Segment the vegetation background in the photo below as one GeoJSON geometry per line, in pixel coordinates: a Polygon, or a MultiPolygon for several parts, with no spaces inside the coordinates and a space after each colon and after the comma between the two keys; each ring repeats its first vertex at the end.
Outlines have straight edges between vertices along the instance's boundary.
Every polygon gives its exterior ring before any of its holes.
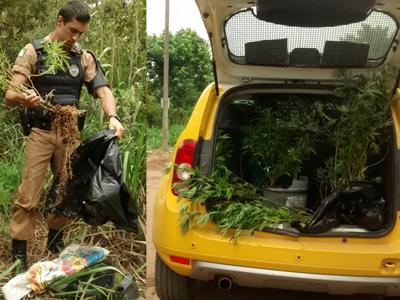
{"type": "MultiPolygon", "coordinates": [[[[145,280],[145,157],[146,123],[145,106],[146,84],[146,55],[145,0],[86,0],[91,7],[92,19],[85,34],[81,37],[80,42],[84,48],[94,52],[105,70],[108,80],[111,84],[118,103],[118,113],[126,130],[123,138],[119,143],[124,165],[124,178],[139,208],[139,215],[141,226],[139,234],[135,234],[116,229],[111,223],[96,227],[87,225],[78,220],[68,228],[64,239],[67,244],[72,243],[98,245],[110,250],[110,255],[113,265],[125,273],[132,273],[136,283],[143,295],[145,280]]],[[[11,273],[4,272],[11,264],[11,239],[9,235],[9,223],[11,205],[19,183],[23,164],[23,150],[24,138],[20,127],[17,109],[8,108],[2,100],[0,106],[0,274],[1,285],[11,278],[11,273]]],[[[10,61],[14,61],[19,51],[29,42],[44,37],[54,29],[55,21],[59,9],[64,2],[63,0],[16,0],[12,1],[0,0],[0,50],[6,53],[10,61]]],[[[107,122],[102,113],[99,101],[90,97],[87,93],[82,93],[82,108],[87,110],[86,128],[82,133],[82,139],[107,127],[107,122]]],[[[45,249],[47,226],[43,221],[36,232],[36,239],[30,243],[29,257],[31,262],[53,258],[45,249]]],[[[57,299],[63,295],[47,294],[41,295],[41,299],[57,299]]],[[[83,288],[79,288],[81,299],[86,299],[82,292],[83,288]]],[[[52,178],[49,177],[46,186],[50,187],[52,178]]],[[[4,100],[4,91],[0,91],[1,95],[4,100]]]]}
{"type": "MultiPolygon", "coordinates": [[[[169,111],[169,145],[173,145],[186,124],[190,116],[194,106],[203,90],[213,79],[210,52],[207,42],[191,29],[182,29],[174,34],[170,33],[170,51],[169,98],[170,102],[169,111]]],[[[160,148],[161,144],[162,113],[161,102],[163,94],[163,81],[164,75],[163,68],[164,34],[160,35],[152,35],[147,37],[147,68],[148,86],[147,109],[148,132],[147,141],[148,149],[160,148]]]]}

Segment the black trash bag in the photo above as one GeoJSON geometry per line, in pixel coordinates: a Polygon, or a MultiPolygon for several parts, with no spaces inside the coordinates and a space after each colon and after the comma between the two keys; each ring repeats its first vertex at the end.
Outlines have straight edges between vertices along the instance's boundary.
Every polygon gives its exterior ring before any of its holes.
{"type": "Polygon", "coordinates": [[[354,225],[373,231],[383,229],[386,224],[386,202],[381,193],[379,188],[375,185],[361,185],[357,187],[351,187],[351,191],[343,193],[347,198],[340,202],[339,218],[342,223],[354,225]]]}
{"type": "Polygon", "coordinates": [[[321,204],[316,211],[311,219],[307,222],[303,228],[298,227],[299,231],[305,233],[323,233],[330,229],[338,226],[342,224],[355,225],[365,229],[373,231],[383,229],[386,224],[386,201],[382,196],[381,189],[375,183],[363,182],[354,182],[346,186],[333,192],[322,200],[321,204]]]}
{"type": "Polygon", "coordinates": [[[133,281],[133,274],[129,273],[126,278],[121,281],[116,290],[117,290],[117,296],[116,300],[133,300],[138,299],[140,298],[140,294],[138,289],[136,285],[133,281]]]}
{"type": "Polygon", "coordinates": [[[59,180],[55,180],[50,190],[47,201],[53,206],[49,211],[59,215],[71,218],[76,217],[81,217],[86,222],[92,225],[101,225],[108,221],[112,221],[117,226],[132,231],[137,232],[138,228],[137,223],[137,210],[135,204],[127,187],[122,181],[122,168],[120,154],[118,146],[115,142],[117,137],[113,131],[109,130],[105,130],[93,136],[82,142],[72,155],[72,177],[66,185],[65,192],[62,202],[54,207],[54,205],[57,194],[61,192],[58,186],[59,180]]]}

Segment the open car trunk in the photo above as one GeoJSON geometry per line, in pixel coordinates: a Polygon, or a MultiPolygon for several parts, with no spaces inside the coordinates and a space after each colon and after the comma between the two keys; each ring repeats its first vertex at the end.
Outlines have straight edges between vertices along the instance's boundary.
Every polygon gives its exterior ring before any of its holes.
{"type": "MultiPolygon", "coordinates": [[[[211,169],[221,168],[221,164],[235,175],[257,188],[266,206],[275,208],[284,207],[305,211],[311,215],[308,224],[281,224],[274,228],[267,226],[264,230],[289,234],[378,236],[386,234],[392,228],[395,218],[396,160],[395,137],[393,125],[389,122],[373,133],[377,146],[368,147],[363,144],[363,132],[360,132],[360,138],[357,142],[357,133],[347,136],[348,128],[365,131],[353,124],[346,124],[346,120],[340,119],[345,101],[332,93],[333,89],[319,89],[303,87],[283,88],[276,85],[255,85],[231,89],[222,97],[215,124],[214,134],[208,163],[203,164],[203,172],[210,173],[211,169]],[[361,179],[353,173],[348,174],[346,169],[353,169],[357,158],[346,152],[359,147],[366,147],[361,179]],[[307,179],[300,189],[293,189],[294,179],[307,179]],[[279,174],[272,174],[273,169],[283,167],[279,174]],[[263,155],[257,155],[261,148],[268,148],[263,155]],[[272,162],[265,163],[265,156],[273,157],[272,162]],[[294,154],[300,148],[306,149],[294,154]],[[335,119],[342,120],[335,123],[335,119]]],[[[206,201],[207,212],[211,212],[220,201],[206,201]]]]}
{"type": "Polygon", "coordinates": [[[221,191],[219,179],[233,179],[233,189],[227,191],[225,205],[220,194],[205,202],[211,219],[225,230],[229,228],[256,230],[282,230],[289,234],[350,235],[383,235],[392,228],[397,210],[396,195],[397,154],[395,136],[390,116],[390,94],[384,95],[385,87],[399,86],[393,82],[398,78],[400,53],[398,46],[400,16],[397,0],[365,1],[324,1],[301,0],[290,6],[289,1],[269,0],[256,1],[236,0],[196,0],[206,28],[209,33],[214,63],[215,83],[226,91],[222,97],[216,119],[212,142],[200,141],[196,165],[213,180],[214,170],[220,170],[224,176],[215,176],[215,190],[221,191]],[[274,227],[265,216],[269,212],[259,207],[263,204],[269,208],[289,207],[289,218],[295,210],[310,216],[294,222],[286,221],[274,227]],[[376,82],[350,90],[341,95],[337,91],[347,86],[360,84],[358,79],[373,80],[385,73],[389,64],[398,68],[384,84],[376,82]],[[239,202],[235,210],[242,219],[226,214],[234,205],[239,202]],[[252,211],[258,210],[258,214],[244,215],[244,207],[252,211]],[[259,224],[245,222],[253,217],[260,217],[259,224]],[[380,87],[370,94],[365,91],[372,87],[380,87]],[[243,187],[242,182],[250,184],[253,188],[243,187]],[[252,206],[250,198],[259,202],[252,206]]]}

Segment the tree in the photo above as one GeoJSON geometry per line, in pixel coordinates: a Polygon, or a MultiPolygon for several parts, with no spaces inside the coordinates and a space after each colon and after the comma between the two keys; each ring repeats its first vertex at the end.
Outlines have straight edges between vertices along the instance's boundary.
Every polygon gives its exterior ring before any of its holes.
{"type": "MultiPolygon", "coordinates": [[[[196,32],[190,29],[182,29],[174,35],[170,33],[170,91],[169,91],[171,106],[185,108],[192,107],[197,100],[200,93],[212,79],[212,68],[208,45],[196,32]]],[[[147,66],[148,86],[149,100],[153,105],[158,104],[162,96],[163,70],[163,35],[158,36],[153,35],[148,37],[147,42],[147,55],[148,59],[147,66]]]]}
{"type": "Polygon", "coordinates": [[[36,39],[41,38],[49,33],[54,27],[56,12],[64,1],[60,0],[42,0],[30,1],[18,0],[12,1],[0,0],[1,13],[0,14],[0,46],[13,61],[21,48],[26,44],[36,39]]]}
{"type": "Polygon", "coordinates": [[[390,30],[389,26],[383,27],[385,26],[375,26],[368,24],[361,24],[361,28],[357,32],[355,35],[348,35],[345,39],[353,42],[364,43],[368,44],[370,46],[369,55],[370,59],[379,59],[383,57],[387,51],[392,41],[393,34],[388,30],[390,30]]]}

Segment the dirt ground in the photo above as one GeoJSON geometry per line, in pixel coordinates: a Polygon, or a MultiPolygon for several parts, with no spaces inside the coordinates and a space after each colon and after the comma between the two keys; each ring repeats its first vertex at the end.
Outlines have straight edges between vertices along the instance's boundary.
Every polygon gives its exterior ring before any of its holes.
{"type": "MultiPolygon", "coordinates": [[[[234,285],[230,291],[222,291],[218,289],[216,281],[198,282],[196,294],[194,300],[258,300],[315,300],[364,300],[381,299],[380,297],[369,295],[347,296],[338,296],[315,293],[297,292],[284,290],[247,288],[234,285]]],[[[148,153],[147,160],[147,241],[147,281],[146,300],[159,300],[155,288],[155,276],[154,272],[155,256],[155,250],[152,242],[151,236],[153,213],[153,205],[162,175],[163,166],[169,161],[170,153],[163,151],[158,150],[148,153]]]]}
{"type": "Polygon", "coordinates": [[[146,177],[147,201],[147,208],[146,206],[147,214],[147,252],[146,256],[147,264],[147,282],[146,299],[151,300],[157,300],[159,299],[156,293],[155,286],[155,276],[154,272],[155,260],[155,251],[152,241],[151,233],[152,229],[153,209],[153,205],[160,182],[162,175],[162,170],[164,165],[168,162],[170,154],[168,152],[159,150],[155,150],[147,154],[147,173],[146,177]]]}

